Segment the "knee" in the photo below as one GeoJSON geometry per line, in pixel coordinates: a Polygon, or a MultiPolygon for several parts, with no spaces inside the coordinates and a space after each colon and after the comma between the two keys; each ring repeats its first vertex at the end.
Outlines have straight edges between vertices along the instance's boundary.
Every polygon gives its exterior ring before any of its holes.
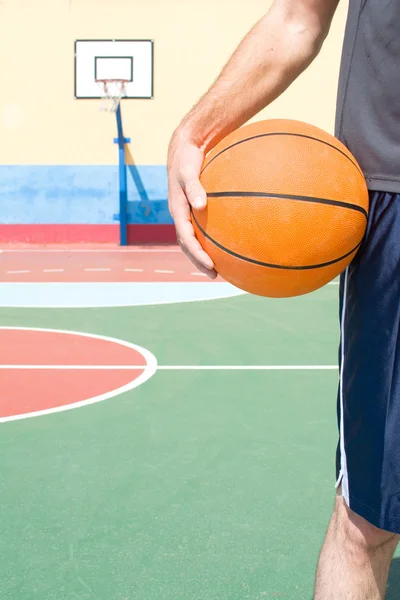
{"type": "Polygon", "coordinates": [[[393,533],[377,528],[362,517],[358,515],[349,508],[342,497],[337,499],[337,504],[335,508],[337,525],[339,534],[345,547],[354,551],[360,550],[364,552],[372,552],[384,546],[391,545],[396,546],[400,537],[393,533]]]}

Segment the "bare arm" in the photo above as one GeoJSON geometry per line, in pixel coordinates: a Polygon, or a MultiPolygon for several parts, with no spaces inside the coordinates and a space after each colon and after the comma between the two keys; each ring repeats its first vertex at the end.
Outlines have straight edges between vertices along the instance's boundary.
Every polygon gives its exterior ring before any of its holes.
{"type": "Polygon", "coordinates": [[[215,83],[183,121],[178,131],[183,132],[206,152],[226,135],[244,123],[279,96],[308,66],[317,55],[328,32],[337,5],[339,0],[276,0],[267,14],[249,32],[235,51],[215,83]]]}
{"type": "Polygon", "coordinates": [[[280,95],[308,66],[317,55],[328,33],[338,0],[275,0],[268,13],[252,28],[239,45],[217,79],[208,91],[185,117],[172,137],[168,150],[169,205],[175,224],[181,247],[199,269],[214,276],[212,261],[203,251],[195,238],[189,217],[189,203],[198,209],[206,206],[206,195],[199,181],[199,174],[205,153],[229,133],[243,124],[280,95]]]}

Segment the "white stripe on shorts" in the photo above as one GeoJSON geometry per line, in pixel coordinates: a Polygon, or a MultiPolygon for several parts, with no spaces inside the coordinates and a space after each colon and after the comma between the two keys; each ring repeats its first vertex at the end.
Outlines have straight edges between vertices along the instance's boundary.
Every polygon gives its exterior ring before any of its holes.
{"type": "Polygon", "coordinates": [[[341,363],[339,389],[340,393],[340,453],[341,465],[339,477],[336,483],[336,487],[342,486],[342,494],[348,506],[349,506],[349,490],[347,464],[345,449],[344,434],[344,412],[343,389],[343,376],[345,364],[345,328],[344,326],[346,314],[347,293],[348,283],[348,267],[345,272],[343,299],[343,305],[341,319],[341,363]]]}

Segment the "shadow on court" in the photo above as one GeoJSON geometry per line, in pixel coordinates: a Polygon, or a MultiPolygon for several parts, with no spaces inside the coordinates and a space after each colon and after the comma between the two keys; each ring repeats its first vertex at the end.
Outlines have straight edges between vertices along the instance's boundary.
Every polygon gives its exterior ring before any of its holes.
{"type": "Polygon", "coordinates": [[[400,557],[395,557],[392,562],[391,569],[389,575],[388,585],[386,597],[386,600],[398,600],[400,597],[400,557]]]}

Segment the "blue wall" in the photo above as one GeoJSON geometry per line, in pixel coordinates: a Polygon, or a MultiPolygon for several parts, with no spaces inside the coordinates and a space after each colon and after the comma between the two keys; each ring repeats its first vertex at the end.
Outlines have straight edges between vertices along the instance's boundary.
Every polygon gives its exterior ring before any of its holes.
{"type": "MultiPolygon", "coordinates": [[[[118,209],[119,199],[118,166],[0,166],[0,224],[110,224],[119,221],[118,209]]],[[[172,223],[167,204],[167,175],[165,166],[139,166],[127,165],[129,222],[141,224],[168,224],[172,223]]]]}

